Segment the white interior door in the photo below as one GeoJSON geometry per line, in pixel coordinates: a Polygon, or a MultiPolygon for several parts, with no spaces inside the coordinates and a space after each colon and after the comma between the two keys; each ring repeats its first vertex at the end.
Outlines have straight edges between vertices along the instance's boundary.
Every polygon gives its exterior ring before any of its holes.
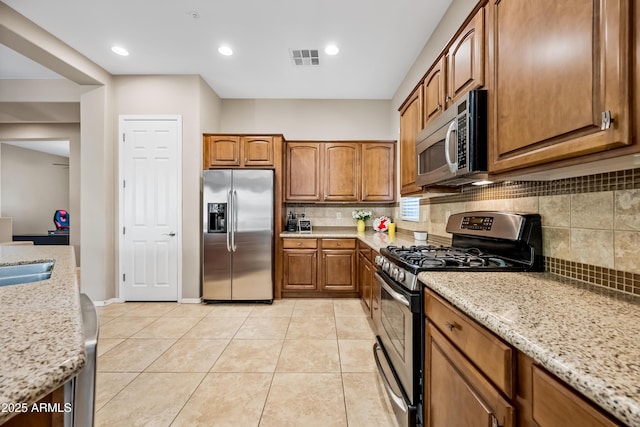
{"type": "Polygon", "coordinates": [[[181,122],[180,117],[120,117],[121,157],[121,250],[120,263],[121,297],[126,301],[177,301],[179,284],[180,210],[181,203],[180,186],[180,162],[181,122]]]}

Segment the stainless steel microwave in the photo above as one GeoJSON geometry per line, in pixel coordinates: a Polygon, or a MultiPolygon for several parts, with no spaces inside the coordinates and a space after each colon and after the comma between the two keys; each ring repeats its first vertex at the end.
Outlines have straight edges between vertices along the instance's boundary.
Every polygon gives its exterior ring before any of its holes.
{"type": "Polygon", "coordinates": [[[426,128],[417,135],[416,142],[417,167],[416,182],[417,186],[444,185],[458,186],[487,178],[487,90],[472,90],[446,109],[441,115],[428,124],[426,128]]]}

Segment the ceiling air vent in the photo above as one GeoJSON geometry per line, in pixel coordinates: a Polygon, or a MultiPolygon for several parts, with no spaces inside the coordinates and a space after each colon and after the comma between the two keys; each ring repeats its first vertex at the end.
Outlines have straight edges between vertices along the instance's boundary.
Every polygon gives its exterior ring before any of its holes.
{"type": "Polygon", "coordinates": [[[291,57],[295,65],[298,66],[319,65],[319,55],[317,49],[290,49],[291,57]]]}

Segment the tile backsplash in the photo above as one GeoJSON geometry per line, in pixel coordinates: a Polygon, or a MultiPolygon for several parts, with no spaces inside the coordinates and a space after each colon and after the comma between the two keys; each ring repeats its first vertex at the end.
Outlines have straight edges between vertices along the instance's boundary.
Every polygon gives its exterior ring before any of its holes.
{"type": "MultiPolygon", "coordinates": [[[[519,182],[507,182],[481,187],[464,188],[461,193],[420,200],[420,218],[428,218],[417,223],[396,220],[398,228],[413,230],[424,230],[439,236],[448,236],[445,230],[447,215],[463,211],[480,210],[496,210],[538,213],[542,216],[544,251],[547,271],[572,278],[640,295],[640,263],[637,258],[640,253],[640,169],[629,170],[553,181],[519,182]]],[[[397,206],[391,216],[397,218],[399,209],[397,206]]]]}
{"type": "Polygon", "coordinates": [[[367,227],[372,227],[373,218],[383,216],[393,218],[395,210],[393,206],[388,204],[384,205],[346,204],[313,204],[289,203],[285,205],[286,213],[291,211],[295,212],[299,215],[304,213],[306,218],[312,220],[312,226],[350,227],[356,227],[356,221],[352,216],[352,210],[367,210],[372,212],[372,219],[366,222],[367,227]]]}

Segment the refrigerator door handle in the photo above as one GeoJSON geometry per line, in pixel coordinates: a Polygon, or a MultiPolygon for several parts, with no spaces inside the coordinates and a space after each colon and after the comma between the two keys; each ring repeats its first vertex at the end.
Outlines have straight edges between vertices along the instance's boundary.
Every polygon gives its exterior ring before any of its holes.
{"type": "MultiPolygon", "coordinates": [[[[226,238],[226,244],[228,252],[231,252],[230,236],[231,230],[227,223],[226,238]]],[[[228,215],[232,215],[233,209],[231,202],[231,190],[229,189],[227,193],[227,205],[230,211],[229,213],[228,211],[228,215]]]]}
{"type": "Polygon", "coordinates": [[[233,222],[232,229],[231,244],[233,252],[235,252],[237,248],[236,246],[235,237],[235,233],[237,229],[238,220],[237,197],[237,192],[234,188],[233,193],[233,222]]]}

